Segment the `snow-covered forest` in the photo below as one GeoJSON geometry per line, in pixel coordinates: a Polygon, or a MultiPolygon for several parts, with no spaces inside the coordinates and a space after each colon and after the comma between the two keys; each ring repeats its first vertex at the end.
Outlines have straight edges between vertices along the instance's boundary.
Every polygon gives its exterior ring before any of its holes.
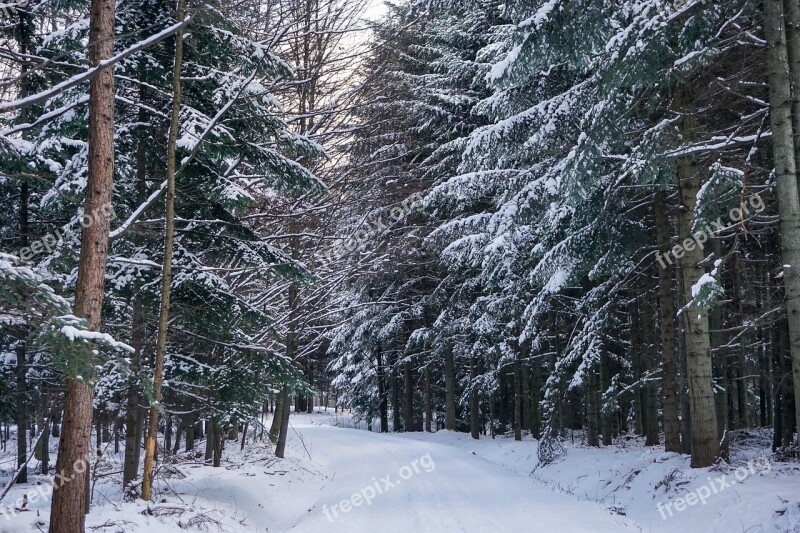
{"type": "Polygon", "coordinates": [[[168,531],[372,532],[673,531],[800,532],[800,0],[0,0],[0,532],[48,531],[52,533],[168,531]]]}

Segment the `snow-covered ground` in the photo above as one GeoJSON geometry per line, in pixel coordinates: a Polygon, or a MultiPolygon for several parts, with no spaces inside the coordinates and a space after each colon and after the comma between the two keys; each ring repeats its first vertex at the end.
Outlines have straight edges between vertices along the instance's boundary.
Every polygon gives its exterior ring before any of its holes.
{"type": "Polygon", "coordinates": [[[800,465],[796,463],[775,463],[770,458],[771,431],[745,430],[732,447],[732,464],[705,469],[691,469],[688,456],[663,452],[663,448],[645,447],[640,439],[625,439],[606,449],[567,444],[567,457],[546,467],[539,467],[536,455],[537,445],[535,441],[516,442],[507,438],[472,440],[469,435],[443,431],[431,435],[407,434],[403,438],[419,439],[455,447],[520,474],[526,475],[560,493],[602,504],[604,508],[628,517],[643,531],[684,533],[703,532],[800,532],[800,465]],[[687,503],[675,507],[679,499],[687,503]]]}
{"type": "MultiPolygon", "coordinates": [[[[537,467],[535,440],[488,439],[474,441],[467,435],[448,432],[380,435],[354,428],[349,418],[326,413],[293,415],[286,460],[275,459],[270,445],[250,443],[243,452],[235,443],[228,443],[222,469],[203,466],[201,456],[161,467],[153,503],[123,502],[119,486],[121,457],[107,454],[96,469],[112,474],[97,481],[86,529],[103,532],[238,531],[301,532],[507,532],[718,531],[777,532],[800,531],[800,465],[764,461],[764,433],[750,432],[734,449],[734,465],[714,469],[690,470],[687,458],[643,446],[636,438],[600,450],[570,444],[567,458],[545,468],[537,467]],[[737,474],[737,466],[749,464],[737,474]]],[[[14,514],[9,507],[43,477],[31,475],[29,486],[15,486],[3,502],[7,517],[0,517],[0,532],[47,531],[49,503],[47,497],[28,503],[28,511],[14,514]]],[[[5,473],[10,467],[5,453],[2,465],[5,473]]]]}

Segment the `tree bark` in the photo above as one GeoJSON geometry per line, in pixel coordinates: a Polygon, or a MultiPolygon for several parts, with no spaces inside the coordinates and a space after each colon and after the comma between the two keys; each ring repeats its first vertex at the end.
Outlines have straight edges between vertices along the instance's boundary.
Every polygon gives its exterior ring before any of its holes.
{"type": "MultiPolygon", "coordinates": [[[[787,63],[788,64],[792,89],[792,102],[791,107],[795,166],[796,170],[800,169],[800,125],[800,3],[796,0],[783,0],[786,37],[787,63]]],[[[800,174],[798,178],[798,190],[800,190],[800,174]]]]}
{"type": "Polygon", "coordinates": [[[522,441],[522,427],[523,423],[522,406],[522,372],[520,359],[522,355],[518,351],[514,364],[514,437],[516,441],[522,441]]]}
{"type": "MultiPolygon", "coordinates": [[[[379,344],[377,350],[377,374],[379,401],[380,433],[389,433],[388,400],[387,381],[386,368],[384,364],[384,358],[379,344]]],[[[338,402],[335,402],[335,409],[338,409],[338,402]]]]}
{"type": "Polygon", "coordinates": [[[798,182],[792,107],[792,78],[800,73],[791,71],[786,42],[786,31],[784,23],[784,8],[782,0],[764,0],[763,4],[765,28],[767,43],[767,66],[769,77],[770,118],[773,135],[773,150],[782,246],[783,278],[794,383],[795,414],[800,417],[800,200],[798,196],[798,182]]]}
{"type": "Polygon", "coordinates": [[[276,399],[276,404],[274,410],[273,417],[269,432],[269,438],[271,442],[276,443],[279,436],[282,419],[282,410],[284,407],[283,394],[283,390],[282,388],[276,399]]]}
{"type": "MultiPolygon", "coordinates": [[[[28,455],[26,434],[28,426],[28,398],[26,374],[27,370],[27,348],[24,329],[16,349],[16,364],[15,421],[17,428],[17,464],[20,469],[17,476],[17,483],[27,483],[27,465],[28,455]]],[[[14,29],[17,42],[21,54],[33,54],[35,50],[33,39],[36,29],[31,14],[25,9],[18,9],[17,14],[19,19],[14,29]]],[[[26,248],[29,243],[29,214],[30,188],[24,177],[20,187],[18,223],[19,227],[19,248],[26,248]]],[[[23,63],[21,67],[21,74],[19,92],[21,97],[28,96],[31,92],[27,64],[23,63]]],[[[29,112],[27,108],[22,110],[20,117],[21,122],[29,122],[29,112]]],[[[22,137],[26,139],[29,135],[25,132],[22,137]]]]}
{"type": "Polygon", "coordinates": [[[632,408],[634,412],[635,431],[637,435],[644,435],[646,411],[645,406],[646,398],[645,385],[642,381],[646,372],[646,364],[645,357],[646,349],[643,345],[642,340],[643,327],[642,326],[642,313],[640,312],[637,291],[632,288],[628,290],[630,303],[628,311],[630,319],[630,357],[638,384],[634,391],[632,408]]]}
{"type": "Polygon", "coordinates": [[[523,428],[529,431],[533,434],[534,425],[533,420],[533,404],[531,396],[531,381],[528,357],[529,353],[527,349],[524,353],[524,359],[521,365],[521,384],[522,388],[521,392],[522,396],[522,424],[523,428]]]}
{"type": "MultiPolygon", "coordinates": [[[[712,359],[714,382],[715,409],[717,422],[717,436],[721,446],[720,455],[727,460],[729,455],[727,445],[727,432],[730,427],[729,412],[729,392],[731,383],[728,379],[728,366],[723,347],[725,343],[722,331],[723,327],[722,305],[715,305],[709,312],[709,322],[710,344],[712,352],[712,359]]],[[[709,242],[714,261],[721,260],[722,256],[721,239],[712,237],[709,242]]],[[[722,266],[719,266],[719,280],[722,284],[722,266]]]]}
{"type": "Polygon", "coordinates": [[[244,427],[242,432],[242,436],[240,448],[240,451],[244,450],[245,445],[246,443],[247,435],[249,427],[249,422],[245,422],[244,427]]]}
{"type": "MultiPolygon", "coordinates": [[[[173,94],[171,122],[167,148],[167,169],[166,173],[167,187],[166,196],[165,247],[162,274],[162,287],[153,386],[148,432],[145,443],[145,459],[143,472],[142,499],[149,502],[151,496],[159,413],[161,407],[162,391],[170,303],[172,268],[172,260],[174,244],[174,221],[175,215],[174,206],[175,192],[176,148],[180,117],[181,97],[181,76],[183,53],[183,29],[177,31],[173,76],[173,94]]],[[[177,20],[182,23],[185,18],[185,0],[178,0],[177,20]]]]}
{"type": "Polygon", "coordinates": [[[470,428],[472,439],[479,439],[480,422],[479,418],[480,414],[480,410],[479,406],[480,402],[478,388],[475,382],[477,375],[476,363],[474,358],[471,363],[472,369],[472,382],[470,390],[470,428]]]}
{"type": "Polygon", "coordinates": [[[586,431],[588,445],[594,447],[599,447],[598,418],[598,403],[597,398],[598,394],[597,387],[597,378],[595,368],[590,368],[585,376],[586,388],[585,406],[586,408],[586,431]]]}
{"type": "MultiPolygon", "coordinates": [[[[142,433],[138,429],[141,423],[139,401],[140,403],[140,395],[136,383],[129,383],[127,398],[126,411],[125,445],[123,474],[123,487],[126,488],[138,477],[138,451],[140,447],[140,441],[137,437],[142,433]]],[[[136,349],[131,359],[131,368],[132,372],[138,373],[138,364],[141,346],[137,347],[137,342],[134,340],[133,344],[136,349]]],[[[137,302],[134,300],[134,322],[136,325],[137,319],[137,302]]],[[[133,339],[138,339],[134,332],[133,339]]]]}
{"type": "Polygon", "coordinates": [[[535,359],[532,360],[531,379],[531,400],[532,436],[538,440],[541,436],[542,416],[540,406],[540,398],[542,366],[540,362],[535,359]]]}
{"type": "Polygon", "coordinates": [[[40,461],[40,471],[42,475],[48,475],[50,456],[49,449],[50,425],[52,417],[51,408],[50,409],[51,399],[49,393],[43,392],[41,396],[36,416],[36,425],[40,435],[35,448],[35,458],[40,461]]]}
{"type": "MultiPolygon", "coordinates": [[[[602,442],[604,446],[608,446],[612,445],[613,423],[612,413],[601,402],[600,411],[602,438],[602,442]]],[[[607,353],[603,352],[600,363],[600,376],[601,392],[608,389],[610,385],[610,380],[609,357],[607,353]]]]}
{"type": "Polygon", "coordinates": [[[209,465],[213,459],[215,438],[214,434],[215,428],[214,430],[213,420],[209,419],[205,421],[205,427],[206,443],[204,457],[204,464],[209,465]]]}
{"type": "Polygon", "coordinates": [[[396,367],[394,363],[396,361],[390,361],[390,368],[389,372],[391,388],[392,418],[393,425],[392,429],[395,433],[403,430],[400,412],[400,400],[399,402],[400,391],[399,393],[400,385],[396,367]]]}
{"type": "Polygon", "coordinates": [[[175,434],[174,443],[171,447],[173,454],[177,454],[179,450],[180,446],[181,436],[183,432],[187,429],[188,425],[188,416],[184,416],[179,418],[176,426],[176,430],[175,434]]]}
{"type": "MultiPolygon", "coordinates": [[[[114,165],[114,69],[109,67],[100,71],[90,82],[88,177],[85,193],[84,214],[92,217],[92,222],[82,233],[75,302],[75,315],[86,319],[88,330],[100,331],[104,281],[107,260],[114,165]]],[[[63,424],[56,467],[56,472],[69,478],[89,476],[89,448],[92,424],[92,391],[89,385],[93,377],[87,371],[93,368],[91,350],[86,350],[86,362],[70,361],[66,389],[63,424]],[[77,375],[80,367],[87,375],[77,375]]],[[[85,530],[85,515],[88,511],[86,483],[77,481],[63,484],[54,490],[50,523],[50,533],[73,533],[85,530]]],[[[115,2],[111,0],[92,0],[90,9],[89,50],[90,65],[95,66],[113,55],[115,20],[115,2]]]]}
{"type": "Polygon", "coordinates": [[[291,393],[289,385],[284,385],[282,390],[281,401],[282,406],[280,410],[281,418],[281,422],[278,440],[276,446],[275,455],[280,458],[284,458],[288,431],[288,426],[290,410],[290,403],[291,393]]]}
{"type": "Polygon", "coordinates": [[[223,438],[224,434],[223,429],[219,421],[218,417],[213,417],[212,423],[214,435],[213,442],[213,467],[218,469],[221,465],[222,447],[223,438]]]}
{"type": "MultiPolygon", "coordinates": [[[[691,417],[689,397],[688,391],[686,347],[683,322],[681,322],[680,333],[676,347],[678,350],[678,360],[680,372],[679,377],[679,387],[681,435],[681,449],[683,454],[691,455],[691,417]]],[[[681,301],[684,290],[683,275],[679,268],[678,272],[677,281],[678,289],[676,293],[680,295],[681,301]]]]}
{"type": "Polygon", "coordinates": [[[430,368],[426,366],[425,371],[424,393],[425,397],[425,431],[429,433],[432,432],[433,408],[431,385],[431,375],[430,368]]]}
{"type": "Polygon", "coordinates": [[[445,430],[456,431],[456,419],[455,376],[453,346],[446,346],[444,355],[445,361],[445,389],[445,430]]]}
{"type": "Polygon", "coordinates": [[[404,425],[405,431],[410,432],[415,430],[414,421],[414,408],[413,404],[414,396],[414,390],[413,375],[410,361],[404,364],[404,425]]]}
{"type": "MultiPolygon", "coordinates": [[[[506,402],[508,385],[507,373],[504,371],[499,372],[498,378],[499,392],[497,395],[497,403],[498,407],[497,411],[498,417],[498,433],[502,435],[506,434],[509,415],[506,402]]],[[[489,402],[494,404],[494,398],[490,397],[489,402]]],[[[494,416],[490,416],[490,421],[494,420],[494,416]]]]}
{"type": "MultiPolygon", "coordinates": [[[[656,310],[651,307],[649,301],[642,301],[639,308],[642,315],[641,326],[642,330],[641,334],[642,350],[639,355],[643,360],[647,375],[647,379],[643,387],[643,428],[646,439],[645,446],[659,446],[658,407],[658,388],[654,377],[659,365],[656,357],[655,322],[656,310]]],[[[650,290],[648,283],[642,290],[650,290]]]]}
{"type": "Polygon", "coordinates": [[[27,443],[28,416],[27,409],[28,403],[26,373],[27,369],[26,361],[27,357],[26,343],[20,339],[16,348],[16,379],[15,402],[15,420],[17,427],[17,465],[19,470],[16,480],[17,483],[28,483],[27,471],[28,454],[27,443]]]}
{"type": "Polygon", "coordinates": [[[195,441],[195,415],[188,415],[186,428],[185,451],[188,452],[192,451],[194,449],[195,441]]]}
{"type": "MultiPolygon", "coordinates": [[[[288,329],[286,337],[286,355],[288,360],[294,360],[296,350],[297,334],[295,329],[296,325],[298,306],[298,289],[296,283],[291,283],[288,290],[287,301],[287,305],[289,310],[288,329]]],[[[278,439],[276,445],[276,456],[282,458],[284,457],[286,443],[288,436],[288,425],[291,408],[291,389],[289,385],[284,385],[281,397],[281,423],[279,427],[278,439]]],[[[298,249],[297,240],[293,239],[291,246],[294,256],[298,249]]]]}
{"type": "MultiPolygon", "coordinates": [[[[659,310],[661,341],[663,385],[663,408],[665,443],[665,451],[680,453],[681,449],[680,436],[680,425],[678,409],[679,402],[678,385],[678,368],[675,345],[675,316],[674,287],[675,269],[671,262],[663,261],[664,265],[659,265],[659,310]]],[[[672,232],[667,205],[667,195],[663,191],[656,194],[654,203],[655,211],[655,221],[659,253],[662,258],[670,252],[671,236],[672,232]]]]}
{"type": "MultiPolygon", "coordinates": [[[[682,274],[685,305],[681,314],[684,325],[684,336],[686,348],[687,374],[691,420],[691,466],[696,469],[713,465],[719,456],[719,447],[713,385],[712,362],[710,346],[708,310],[694,303],[693,288],[705,273],[702,263],[705,258],[704,250],[697,246],[683,246],[679,259],[682,274]]],[[[680,243],[689,242],[693,234],[694,216],[698,193],[702,184],[701,167],[695,156],[685,156],[677,162],[681,205],[679,213],[680,243]]],[[[690,117],[688,89],[679,89],[677,112],[683,113],[682,132],[687,140],[692,138],[694,125],[690,117]]]]}
{"type": "Polygon", "coordinates": [[[166,412],[164,418],[164,429],[165,427],[164,436],[164,451],[170,450],[172,446],[173,430],[173,422],[171,414],[168,412],[166,412]]]}
{"type": "MultiPolygon", "coordinates": [[[[743,334],[739,339],[734,372],[736,383],[736,405],[737,423],[735,427],[745,428],[750,426],[750,418],[748,414],[747,397],[748,385],[746,356],[747,342],[747,336],[743,334]]],[[[747,320],[744,308],[744,303],[747,297],[743,281],[743,274],[745,270],[745,265],[741,253],[736,253],[735,259],[736,263],[733,271],[735,287],[735,297],[737,301],[737,312],[740,323],[744,324],[747,320]]],[[[756,292],[756,303],[760,309],[759,294],[756,292]]],[[[756,354],[756,360],[760,359],[761,347],[756,354]]],[[[758,341],[759,331],[757,327],[756,336],[758,341]]],[[[757,346],[763,346],[757,342],[757,346]]]]}

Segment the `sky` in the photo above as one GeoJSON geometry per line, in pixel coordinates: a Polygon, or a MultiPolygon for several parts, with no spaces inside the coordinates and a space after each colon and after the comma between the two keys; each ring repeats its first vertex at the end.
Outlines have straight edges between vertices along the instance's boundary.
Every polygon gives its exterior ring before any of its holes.
{"type": "Polygon", "coordinates": [[[386,7],[384,4],[384,0],[370,0],[369,5],[366,11],[366,17],[369,19],[374,20],[380,17],[386,11],[386,7]]]}

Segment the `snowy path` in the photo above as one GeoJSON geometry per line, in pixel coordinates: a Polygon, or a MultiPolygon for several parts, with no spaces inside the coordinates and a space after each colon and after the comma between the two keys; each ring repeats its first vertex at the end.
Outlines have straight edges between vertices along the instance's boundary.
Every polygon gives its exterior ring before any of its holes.
{"type": "MultiPolygon", "coordinates": [[[[226,448],[222,469],[203,465],[201,442],[195,456],[182,455],[182,461],[164,468],[156,483],[154,502],[123,501],[118,476],[102,476],[94,489],[92,510],[87,519],[87,530],[115,533],[180,533],[186,531],[220,531],[226,533],[379,533],[584,532],[641,531],[684,533],[690,531],[781,533],[800,530],[800,468],[794,463],[772,463],[700,505],[690,506],[666,519],[656,505],[674,502],[717,478],[736,479],[743,463],[768,456],[772,433],[754,434],[738,448],[736,465],[697,470],[689,469],[689,458],[632,442],[600,449],[570,445],[568,459],[537,471],[535,480],[527,476],[536,463],[536,443],[530,440],[492,439],[471,440],[468,435],[453,432],[388,434],[333,427],[354,424],[348,414],[320,413],[292,415],[286,459],[276,459],[271,443],[251,440],[243,451],[232,441],[226,448]],[[627,517],[606,511],[611,507],[625,513],[627,517]]],[[[12,512],[26,492],[33,495],[51,479],[37,474],[34,468],[27,485],[17,485],[9,493],[0,523],[0,533],[21,533],[47,530],[50,502],[48,497],[31,499],[27,512],[12,512]]],[[[98,472],[120,472],[122,454],[108,453],[98,472]]]]}
{"type": "MultiPolygon", "coordinates": [[[[97,486],[92,511],[87,518],[87,529],[126,533],[177,533],[188,530],[282,533],[423,533],[594,532],[641,531],[630,519],[611,513],[599,504],[555,492],[539,482],[490,462],[467,449],[444,442],[431,442],[430,435],[414,434],[398,435],[339,428],[328,424],[342,422],[327,414],[303,415],[292,416],[286,460],[275,459],[270,444],[253,443],[242,453],[235,444],[226,449],[225,468],[213,468],[196,461],[176,464],[174,476],[157,479],[154,501],[148,504],[140,500],[123,502],[118,483],[106,476],[97,486]]],[[[20,533],[47,529],[49,498],[31,502],[29,511],[0,519],[0,533],[20,533]]],[[[30,485],[13,489],[9,502],[18,499],[42,477],[33,474],[30,485]]],[[[114,456],[110,469],[116,471],[122,456],[114,456]]]]}
{"type": "Polygon", "coordinates": [[[298,533],[309,533],[337,531],[356,532],[372,531],[413,533],[432,532],[494,532],[521,531],[544,532],[556,531],[587,532],[638,531],[622,517],[612,515],[600,506],[568,496],[556,494],[534,481],[451,446],[362,431],[310,425],[296,428],[315,463],[329,477],[321,486],[315,504],[290,531],[298,533]]]}

